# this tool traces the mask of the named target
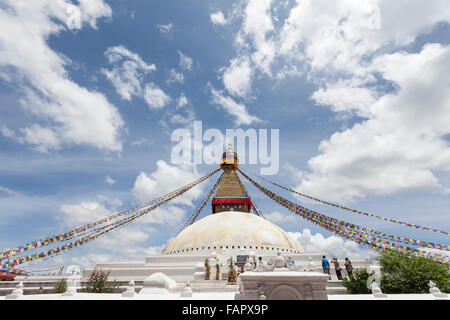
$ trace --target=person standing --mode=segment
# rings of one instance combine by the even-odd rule
[[[334,264],[335,270],[338,280],[342,280],[342,276],[341,272],[342,268],[340,266],[337,258],[335,257],[334,257],[331,262]]]
[[[330,266],[328,260],[327,260],[325,255],[324,254],[322,261],[323,272],[326,274],[330,275],[330,279],[331,278],[330,271]]]
[[[347,273],[349,277],[352,277],[352,273],[353,269],[351,262],[348,258],[345,258],[345,266]]]

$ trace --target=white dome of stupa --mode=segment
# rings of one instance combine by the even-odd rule
[[[201,254],[210,253],[214,251],[220,254],[225,251],[229,254],[243,254],[243,252],[254,252],[260,254],[275,253],[279,252],[284,253],[299,253],[303,251],[297,241],[276,225],[254,214],[236,211],[226,211],[210,215],[189,226],[172,239],[162,253],[167,255],[178,254]]]

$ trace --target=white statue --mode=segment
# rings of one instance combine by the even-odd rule
[[[74,278],[70,278],[68,282],[66,291],[61,295],[64,296],[75,296],[77,293],[76,286],[76,282]]]
[[[23,286],[24,288],[23,282],[19,282],[16,286],[16,287],[12,292],[12,293],[6,296],[5,299],[18,299],[23,296]]]
[[[180,292],[180,297],[192,297],[192,289],[190,287],[190,282],[191,281],[187,280],[185,286],[185,287],[181,293]]]
[[[274,264],[276,268],[284,268],[286,265],[286,261],[284,257],[282,256],[280,252],[277,252],[277,255],[274,260]]]
[[[244,266],[245,273],[246,272],[253,271],[253,264],[250,260],[249,258],[248,258]]]
[[[264,293],[265,289],[264,286],[259,286],[258,289],[258,293],[257,291],[258,296],[258,300],[266,300],[265,291]]]
[[[135,288],[135,284],[133,280],[132,279],[129,283],[127,288],[125,292],[122,293],[122,297],[134,297],[136,295]]]
[[[312,271],[315,270],[316,266],[311,256],[309,256],[308,259],[307,269],[308,271]]]
[[[447,298],[447,294],[441,292],[439,288],[437,288],[436,284],[432,281],[430,280],[428,284],[430,289],[429,290],[432,295],[437,298]]]
[[[377,298],[385,298],[388,296],[385,294],[383,294],[377,283],[374,281],[371,285],[372,294]]]
[[[194,276],[194,279],[197,280],[203,280],[205,277],[205,268],[204,263],[200,262],[196,265]]]
[[[282,272],[289,271],[289,269],[285,266],[287,265],[285,257],[282,256],[280,252],[277,252],[277,256],[274,258],[273,263],[273,271],[284,271]]]

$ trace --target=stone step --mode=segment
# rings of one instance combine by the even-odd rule
[[[331,295],[348,294],[347,289],[344,287],[326,287],[327,293],[327,294]]]
[[[327,283],[327,287],[343,287],[342,282],[342,280],[328,280]]]

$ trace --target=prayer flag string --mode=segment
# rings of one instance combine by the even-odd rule
[[[283,186],[259,175],[253,174],[254,176],[258,176],[259,178],[268,182],[274,185],[283,189],[301,196],[324,204],[342,209],[351,212],[358,214],[367,216],[372,217],[386,221],[407,226],[416,229],[430,231],[439,233],[447,235],[450,235],[450,233],[445,231],[440,230],[433,228],[426,227],[398,220],[377,215],[357,210],[345,207],[338,204],[332,203],[304,194]]]

